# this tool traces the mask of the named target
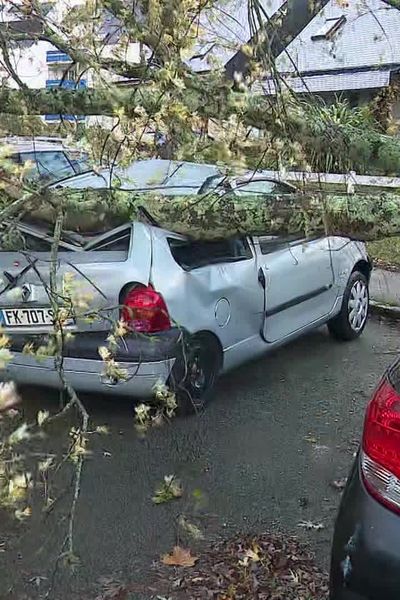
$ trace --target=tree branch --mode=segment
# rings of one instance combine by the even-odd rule
[[[0,47],[2,55],[3,60],[6,68],[10,75],[21,89],[27,89],[27,87],[25,83],[24,84],[15,70],[11,62],[6,41],[3,32],[0,31]]]
[[[79,413],[81,418],[81,427],[77,436],[81,438],[83,444],[88,429],[89,415],[74,389],[67,380],[64,373],[63,356],[64,345],[63,324],[60,319],[60,309],[58,299],[57,269],[58,255],[58,249],[61,238],[64,217],[62,208],[59,208],[54,230],[54,237],[51,250],[50,283],[50,300],[54,316],[54,330],[57,348],[56,347],[55,365],[61,381],[63,388],[68,394],[70,401],[67,405],[75,406]],[[67,539],[67,556],[70,560],[74,560],[74,553],[73,534],[76,508],[80,492],[82,471],[84,456],[84,452],[77,452],[73,494],[68,526]]]

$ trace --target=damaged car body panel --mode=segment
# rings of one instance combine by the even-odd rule
[[[72,300],[78,304],[82,303],[80,317],[66,321],[65,331],[72,334],[72,339],[66,343],[64,351],[64,369],[67,377],[78,390],[104,392],[115,389],[115,381],[108,381],[104,376],[104,365],[100,358],[98,350],[100,346],[107,345],[107,338],[120,317],[121,292],[128,286],[147,286],[150,280],[152,257],[152,240],[149,228],[141,222],[120,227],[109,233],[97,237],[84,246],[80,245],[73,246],[61,241],[57,258],[57,289],[62,302],[65,292],[66,281],[72,283]],[[32,344],[36,348],[46,344],[53,329],[53,324],[43,322],[43,315],[50,309],[50,277],[51,249],[44,250],[42,246],[39,251],[32,249],[1,253],[2,285],[0,292],[0,312],[3,329],[11,339],[13,358],[7,369],[7,376],[21,383],[60,387],[60,378],[55,368],[54,356],[43,357],[39,360],[25,352],[26,346]],[[117,383],[120,394],[132,394],[132,380],[136,381],[133,387],[138,395],[149,395],[157,381],[167,379],[175,359],[175,345],[180,337],[180,332],[175,329],[167,333],[157,346],[144,344],[142,337],[128,336],[122,343],[116,356],[123,364],[127,376]],[[52,240],[33,227],[22,226],[25,240],[29,237],[40,239],[50,245]]]
[[[339,237],[302,238],[265,236],[248,236],[208,241],[194,240],[147,223],[133,222],[89,239],[68,232],[63,235],[57,257],[57,291],[67,297],[71,290],[88,305],[78,316],[72,311],[64,326],[73,336],[64,346],[64,365],[66,376],[77,390],[116,393],[138,398],[152,396],[157,383],[170,385],[180,398],[196,399],[196,408],[201,408],[219,374],[257,357],[311,329],[326,323],[344,339],[353,339],[362,333],[368,313],[368,284],[371,266],[363,244]],[[49,297],[52,235],[21,224],[21,233],[25,240],[19,252],[0,252],[0,314],[3,330],[11,337],[14,356],[5,374],[20,382],[60,386],[53,357],[46,357],[39,363],[23,352],[26,344],[42,345],[52,330],[51,302]],[[119,319],[125,323],[128,333],[114,342],[112,356],[126,371],[122,379],[105,377],[104,364],[97,349],[108,344]],[[241,180],[231,183],[237,191],[251,183],[258,195],[266,184],[268,192],[275,183],[264,178]],[[197,177],[197,171],[186,170],[186,186],[200,187],[204,177],[215,178],[207,164]],[[173,183],[181,167],[177,163],[172,170],[171,164],[164,178]],[[286,186],[284,193],[291,193],[290,187]]]
[[[151,240],[147,227],[139,223],[121,227],[108,234],[102,235],[88,243],[87,246],[71,245],[61,240],[57,256],[57,291],[62,305],[65,288],[69,285],[73,297],[80,303],[86,302],[89,312],[96,313],[96,318],[91,321],[84,319],[79,320],[69,327],[73,331],[88,331],[108,329],[107,320],[118,315],[119,298],[120,290],[127,284],[127,272],[134,282],[147,285],[150,277],[151,253]],[[7,331],[15,331],[18,326],[18,333],[32,332],[32,325],[36,325],[35,332],[44,333],[52,331],[52,324],[26,322],[26,327],[7,312],[11,310],[35,308],[46,309],[50,307],[50,288],[51,240],[34,229],[25,227],[23,231],[25,235],[25,241],[36,233],[43,244],[39,250],[35,249],[36,242],[29,239],[28,246],[17,252],[1,252],[1,272],[2,284],[0,290],[0,303],[3,328]]]
[[[66,275],[72,276],[78,293],[88,300],[87,312],[97,315],[92,319],[81,318],[65,325],[74,336],[65,349],[65,371],[77,389],[120,393],[138,397],[152,395],[156,382],[167,383],[186,339],[195,338],[212,345],[218,357],[218,371],[225,371],[262,354],[310,329],[328,321],[339,311],[347,278],[358,262],[368,263],[365,251],[358,243],[328,238],[317,240],[274,240],[251,237],[208,242],[194,241],[156,227],[135,222],[93,239],[84,245],[59,249],[58,257],[58,286],[62,290]],[[52,329],[50,324],[19,323],[12,319],[14,310],[44,309],[49,306],[49,285],[50,251],[25,251],[17,252],[2,252],[1,270],[18,281],[7,289],[7,280],[0,292],[0,307],[4,330],[12,339],[15,356],[8,368],[8,375],[24,383],[44,383],[55,386],[59,382],[52,356],[37,364],[34,357],[23,354],[24,343],[37,340],[41,342]],[[132,332],[120,341],[116,357],[127,371],[126,380],[105,382],[98,347],[106,344],[108,335],[120,317],[125,298],[133,289],[159,295],[166,307],[169,319],[167,328],[159,332]],[[40,371],[46,371],[45,379]]]
[[[218,340],[224,352],[224,366],[230,365],[228,357],[239,346],[243,346],[259,338],[259,330],[263,309],[263,297],[257,278],[257,266],[254,250],[248,240],[223,240],[219,242],[189,242],[183,239],[158,234],[157,241],[154,245],[154,266],[152,275],[157,289],[162,289],[166,302],[175,321],[183,325],[190,334],[202,331],[212,333]],[[168,254],[169,267],[175,272],[175,277],[167,282],[162,271],[159,267],[163,264],[160,258]],[[166,241],[168,253],[163,245]]]

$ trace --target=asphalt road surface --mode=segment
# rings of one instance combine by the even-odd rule
[[[399,324],[374,319],[370,321],[362,338],[356,342],[344,344],[331,340],[324,328],[256,362],[238,369],[220,381],[213,402],[202,417],[175,420],[139,439],[133,427],[133,407],[129,402],[116,398],[85,398],[91,417],[91,429],[105,424],[111,429],[108,436],[90,435],[91,457],[85,462],[81,495],[76,516],[75,535],[76,551],[82,562],[74,575],[67,577],[61,563],[54,576],[54,560],[58,555],[67,525],[65,515],[71,499],[62,491],[69,488],[68,469],[51,493],[60,499],[46,518],[36,512],[28,523],[18,528],[3,519],[0,537],[6,551],[0,554],[0,598],[24,598],[23,589],[31,598],[38,598],[53,584],[52,599],[84,597],[82,590],[96,586],[99,578],[111,576],[126,580],[144,576],[149,565],[176,543],[176,517],[182,513],[202,528],[207,541],[239,531],[279,530],[297,534],[311,543],[321,564],[328,566],[330,537],[340,494],[330,483],[347,475],[359,439],[366,402],[385,367],[392,362],[399,347]],[[165,475],[179,476],[184,488],[184,497],[171,503],[157,506],[151,502],[152,494]],[[58,394],[27,389],[24,393],[24,409],[27,416],[34,416],[39,408],[54,410]],[[65,426],[59,423],[46,443],[49,452],[62,448]],[[302,520],[324,525],[322,529],[308,531],[298,526]]]

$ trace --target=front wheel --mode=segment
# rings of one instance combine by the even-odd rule
[[[339,314],[328,323],[329,332],[336,338],[343,341],[350,341],[359,337],[363,331],[367,321],[369,310],[369,298],[368,281],[363,273],[356,271],[351,274],[344,293],[342,306]]]
[[[200,334],[192,337],[185,343],[185,347],[181,357],[173,369],[170,380],[170,385],[176,396],[178,414],[184,415],[201,412],[205,407],[212,393],[220,370],[221,362],[220,352],[218,346],[206,337]]]

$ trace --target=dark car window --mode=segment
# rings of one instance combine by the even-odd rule
[[[32,170],[27,177],[34,179],[37,178],[44,179],[48,181],[54,181],[75,175],[75,171],[63,151],[53,150],[55,151],[47,151],[25,152],[20,154],[21,162],[31,161],[33,164]]]
[[[171,252],[176,262],[183,268],[188,270],[208,265],[229,262],[235,262],[252,258],[252,251],[246,238],[236,238],[234,239],[212,241],[182,241],[174,239],[169,240]]]
[[[99,241],[96,241],[87,245],[85,249],[92,251],[128,251],[130,243],[131,237],[131,227],[106,237]]]
[[[238,183],[236,188],[234,190],[235,195],[263,194],[284,194],[293,193],[293,189],[289,186],[283,183],[272,180],[265,179],[263,180],[256,180],[250,181],[246,183]]]
[[[259,239],[260,248],[262,254],[268,254],[276,251],[283,248],[283,247],[287,247],[287,240],[279,236],[270,236],[261,236]]]
[[[259,239],[260,249],[262,254],[269,254],[278,250],[286,248],[290,249],[292,247],[319,239],[319,236],[314,236],[308,238],[304,237],[304,233],[300,232],[296,234],[278,236],[270,235],[260,236]]]

